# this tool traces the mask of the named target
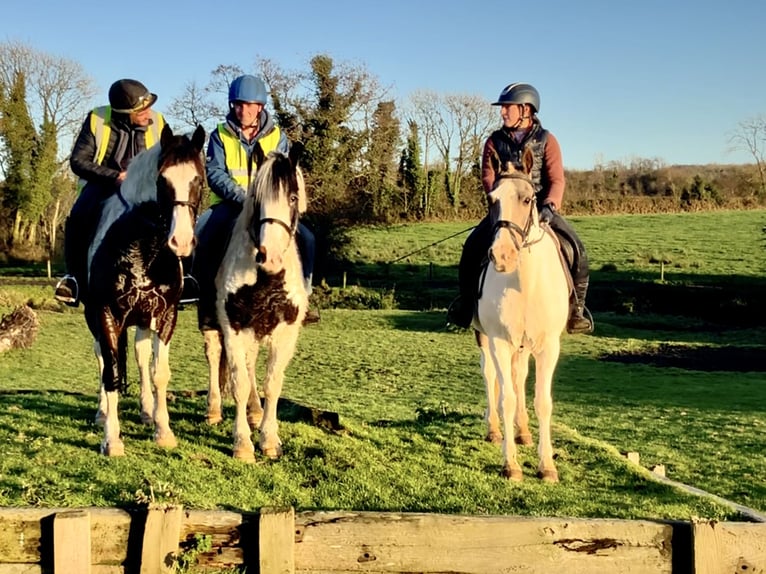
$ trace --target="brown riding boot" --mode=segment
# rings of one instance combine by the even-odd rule
[[[567,332],[571,334],[588,334],[593,332],[594,326],[592,316],[585,306],[585,299],[589,283],[588,278],[575,285],[575,293],[576,299],[571,308],[571,312],[567,327]]]

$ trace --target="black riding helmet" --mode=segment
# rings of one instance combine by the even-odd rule
[[[491,105],[522,104],[529,104],[537,114],[540,109],[540,97],[538,92],[532,85],[525,83],[512,83],[504,88],[501,92],[498,100]]]
[[[130,79],[122,79],[113,83],[110,88],[108,94],[109,102],[113,112],[117,113],[128,114],[141,111],[153,105],[156,101],[158,97],[156,94],[149,92],[145,85],[136,80]]]

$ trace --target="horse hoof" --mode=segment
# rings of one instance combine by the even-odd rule
[[[223,419],[221,412],[208,412],[206,416],[206,420],[207,424],[212,426],[221,423]]]
[[[142,424],[148,426],[153,426],[154,424],[154,420],[151,414],[146,413],[142,411],[140,418]]]
[[[520,434],[515,437],[515,443],[519,445],[526,446],[532,446],[535,444],[530,433],[526,433],[524,434]]]
[[[246,463],[255,463],[255,457],[253,449],[245,448],[235,448],[233,452],[233,457],[236,459]]]
[[[486,441],[492,444],[499,445],[503,443],[503,438],[502,433],[498,432],[489,432],[485,438]]]
[[[508,466],[504,466],[502,472],[503,477],[515,482],[521,482],[523,478],[523,474],[521,468],[512,468]]]
[[[109,443],[102,445],[101,450],[101,454],[110,457],[121,457],[125,455],[124,445],[121,441],[117,443]]]
[[[559,482],[558,473],[556,469],[549,469],[545,470],[542,470],[537,473],[538,478],[545,482],[551,483],[555,483]]]
[[[282,455],[282,450],[280,446],[275,447],[263,448],[261,450],[262,454],[272,460],[279,459]]]
[[[164,435],[155,435],[155,441],[158,446],[162,448],[177,448],[177,442],[176,438],[173,433],[169,433]]]

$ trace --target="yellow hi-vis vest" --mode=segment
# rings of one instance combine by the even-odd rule
[[[226,168],[229,174],[236,183],[246,191],[249,185],[248,168],[248,156],[246,148],[242,144],[238,135],[232,132],[225,122],[218,125],[217,130],[223,145],[224,151]],[[277,148],[281,134],[279,128],[275,126],[269,133],[258,139],[265,155]],[[213,193],[211,196],[210,205],[215,205],[223,201],[219,195]],[[253,159],[253,172],[258,168]]]
[[[96,153],[94,159],[96,164],[101,165],[105,157],[111,132],[111,121],[112,107],[107,105],[98,107],[93,110],[90,115],[90,129],[96,141]],[[159,141],[161,132],[165,124],[165,119],[161,113],[152,110],[150,116],[152,121],[145,132],[145,147],[148,149]],[[78,194],[86,184],[87,181],[81,178],[78,183]]]

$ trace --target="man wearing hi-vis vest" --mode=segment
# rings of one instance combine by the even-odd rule
[[[150,92],[141,82],[131,79],[122,79],[113,83],[108,91],[109,105],[95,108],[86,117],[71,153],[70,166],[73,173],[79,177],[79,194],[66,221],[64,246],[67,275],[56,284],[55,299],[76,307],[86,294],[88,278],[87,253],[101,214],[102,202],[116,192],[125,178],[128,164],[137,154],[158,142],[165,120],[161,114],[151,109],[158,96]]]
[[[198,322],[200,330],[217,329],[218,325],[215,315],[215,278],[224,255],[232,227],[242,208],[248,185],[258,167],[251,159],[257,142],[265,154],[277,150],[287,153],[289,149],[288,139],[274,122],[271,116],[264,107],[267,100],[266,86],[260,77],[249,75],[242,75],[233,80],[229,88],[229,111],[224,122],[220,123],[210,134],[206,158],[207,181],[212,192],[210,209],[203,213],[198,224],[198,243],[194,254],[192,274],[199,284]],[[299,222],[296,237],[307,291],[310,295],[314,260],[315,242],[314,235],[303,223]],[[319,319],[314,311],[304,322],[311,322]]]

